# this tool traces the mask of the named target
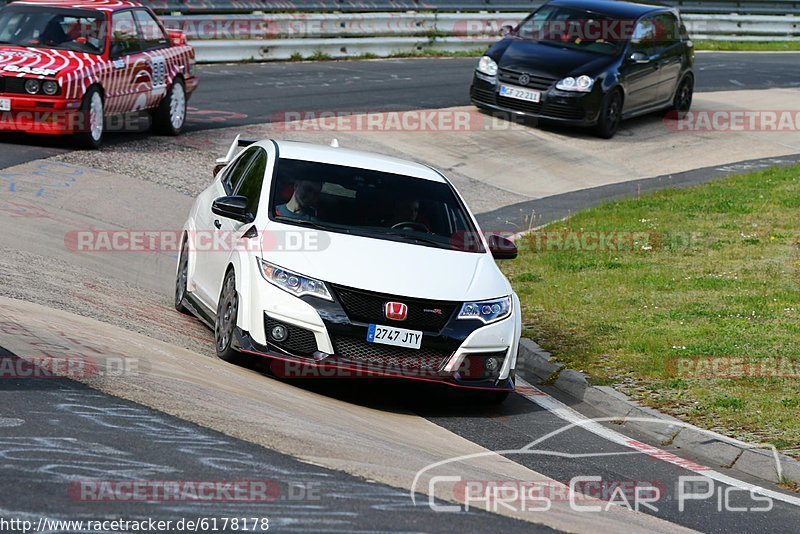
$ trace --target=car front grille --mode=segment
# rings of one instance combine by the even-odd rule
[[[441,301],[436,301],[408,298],[369,292],[340,286],[333,286],[334,291],[351,321],[372,324],[387,324],[408,329],[415,329],[430,332],[440,332],[455,313],[460,303]],[[401,322],[387,320],[384,307],[387,302],[399,302],[408,305],[408,316],[406,320]]]
[[[438,372],[453,354],[423,348],[419,350],[388,346],[369,342],[357,338],[341,336],[334,336],[333,341],[335,356],[339,359],[365,365],[381,370],[400,372]]]
[[[568,104],[562,104],[550,102],[546,102],[541,112],[545,116],[565,119],[580,120],[585,118],[585,112],[581,107]]]
[[[277,321],[265,315],[265,332],[269,343],[290,353],[295,355],[306,356],[310,356],[317,351],[317,345],[314,333],[309,330],[290,324]],[[288,337],[282,342],[278,342],[270,338],[270,333],[271,329],[279,325],[284,326],[288,332]]]
[[[520,111],[528,113],[539,114],[542,106],[541,103],[537,103],[518,99],[497,96],[497,104],[504,108]]]
[[[547,91],[559,79],[540,75],[536,75],[519,71],[503,68],[499,69],[499,82],[506,83],[541,91]],[[523,74],[527,74],[530,80],[526,85],[520,84],[519,79]]]
[[[481,103],[492,105],[496,105],[496,93],[493,85],[489,87],[491,88],[486,88],[473,85],[471,89],[471,96],[472,100],[476,102]]]

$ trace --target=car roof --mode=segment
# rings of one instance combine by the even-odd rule
[[[102,11],[115,11],[135,7],[142,7],[142,3],[126,0],[24,0],[12,2],[10,5],[30,5],[57,7],[84,9],[90,9]]]
[[[428,166],[418,163],[389,156],[355,150],[301,142],[278,140],[265,140],[255,144],[266,148],[269,143],[273,142],[277,145],[280,158],[317,162],[378,171],[418,178],[443,183],[448,182],[441,174]]]
[[[612,0],[553,0],[546,5],[551,5],[569,7],[574,7],[612,16],[616,18],[629,19],[636,19],[650,12],[669,10],[669,8],[664,6],[643,4],[637,3]]]

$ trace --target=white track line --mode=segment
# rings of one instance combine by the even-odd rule
[[[601,425],[595,420],[590,419],[517,376],[517,393],[573,426],[584,429],[609,441],[638,451],[657,459],[677,466],[721,483],[796,506],[800,507],[800,498],[785,494],[759,486],[744,482],[716,471],[708,467],[681,458],[664,450],[641,443],[618,432]],[[527,446],[531,447],[556,434],[552,433]],[[607,418],[611,420],[620,418]]]

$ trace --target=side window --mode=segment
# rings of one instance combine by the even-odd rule
[[[144,45],[144,50],[151,50],[161,48],[168,46],[169,42],[161,27],[151,13],[142,9],[138,9],[134,11],[136,20],[138,23]]]
[[[236,195],[244,196],[248,198],[247,211],[254,217],[257,215],[261,193],[267,165],[267,154],[262,149],[258,149],[258,152],[249,168],[236,193]]]
[[[111,53],[112,57],[117,57],[140,52],[142,51],[140,36],[131,11],[122,11],[114,14],[112,20],[112,42]]]
[[[250,163],[253,159],[256,153],[256,149],[249,149],[239,157],[229,169],[225,173],[222,179],[222,183],[227,195],[233,195],[237,189]]]
[[[676,17],[670,13],[662,13],[654,16],[654,28],[656,45],[660,48],[666,48],[676,43],[679,39],[679,32],[680,34],[679,24]]]
[[[654,54],[657,47],[654,21],[650,18],[646,18],[641,20],[637,23],[631,38],[631,47],[632,51],[645,53],[649,56]]]

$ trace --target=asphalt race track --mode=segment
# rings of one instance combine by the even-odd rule
[[[258,361],[239,369],[208,357],[214,336],[196,321],[177,316],[168,306],[175,258],[110,255],[92,257],[73,270],[63,236],[68,228],[174,228],[182,223],[192,197],[151,182],[125,183],[124,177],[94,170],[77,175],[71,187],[52,192],[17,190],[10,204],[21,211],[0,211],[9,233],[0,237],[0,250],[12,250],[14,243],[29,243],[30,269],[49,273],[43,294],[73,283],[77,288],[68,295],[47,295],[49,300],[16,306],[0,296],[0,366],[11,367],[36,343],[25,345],[14,321],[24,313],[44,331],[50,320],[37,307],[75,299],[80,305],[62,307],[86,320],[70,323],[66,313],[53,318],[53,328],[74,329],[60,341],[102,340],[100,323],[118,328],[121,322],[97,316],[97,311],[138,316],[126,325],[125,340],[107,339],[108,346],[133,351],[149,336],[181,347],[170,353],[165,344],[146,346],[152,362],[166,362],[164,374],[146,368],[144,378],[97,389],[65,379],[0,380],[0,478],[8,489],[0,502],[0,516],[37,520],[43,516],[62,519],[129,518],[269,517],[273,531],[377,532],[490,532],[494,531],[665,532],[796,532],[800,521],[800,495],[723,466],[713,465],[690,451],[664,446],[666,453],[654,455],[613,442],[605,432],[625,432],[632,441],[659,445],[614,424],[561,431],[573,421],[554,390],[523,387],[500,407],[463,402],[453,391],[419,384],[312,380],[284,384],[266,377]],[[467,105],[473,58],[381,61],[220,65],[200,67],[201,87],[190,103],[189,133],[282,121],[286,111],[368,111],[432,109]],[[606,484],[650,483],[662,491],[657,507],[599,515],[595,531],[592,516],[565,514],[566,502],[522,519],[507,510],[438,513],[429,506],[426,483],[411,489],[417,503],[411,501],[404,466],[436,456],[453,457],[446,444],[474,451],[501,451],[496,473],[481,465],[468,473],[499,481],[534,473],[560,485],[577,476],[597,476]],[[253,503],[76,502],[74,484],[96,476],[111,480],[249,480],[275,485],[275,499]],[[776,161],[743,156],[740,165],[706,167],[504,205],[478,214],[483,226],[514,222],[519,212],[535,210],[545,223],[598,202],[673,185],[684,186]],[[737,91],[800,87],[800,54],[700,53],[697,57],[697,92]],[[49,173],[67,164],[38,167],[36,161],[70,151],[55,140],[6,135],[0,137],[0,169],[23,164],[17,172]],[[681,511],[678,494],[680,481],[705,473],[715,476],[712,498],[693,500]],[[149,139],[146,133],[110,135],[111,148],[130,146]],[[0,283],[21,285],[35,278],[29,273],[7,272],[0,257]],[[188,361],[182,336],[207,349]],[[284,425],[259,430],[259,417],[267,415]],[[107,288],[98,273],[126,285],[116,293]],[[754,495],[771,496],[769,511],[745,513],[763,504]],[[26,301],[24,287],[3,293]],[[56,248],[50,266],[37,259]],[[152,331],[163,317],[168,326],[156,336]],[[788,155],[779,164],[800,162],[800,156]],[[582,414],[592,417],[591,408],[580,406]],[[237,395],[225,396],[239,383]]]
[[[201,86],[191,100],[187,131],[280,121],[285,113],[295,111],[363,111],[429,109],[469,105],[469,87],[475,62],[472,58],[450,59],[411,59],[306,63],[272,63],[233,65],[208,65],[200,67]],[[696,57],[697,91],[757,89],[800,86],[797,66],[800,62],[800,53],[753,54],[743,53],[698,53]],[[63,150],[63,141],[5,134],[0,136],[0,169],[28,161],[50,156]],[[111,135],[110,143],[133,142],[137,136],[133,134]]]

